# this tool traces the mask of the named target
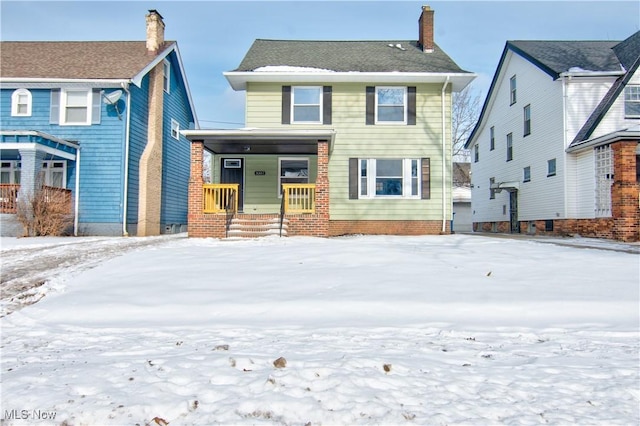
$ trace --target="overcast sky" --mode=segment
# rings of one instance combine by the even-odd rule
[[[459,66],[478,75],[472,86],[484,98],[506,40],[623,40],[640,29],[640,1],[491,1],[272,1],[42,1],[38,2],[1,0],[0,5],[0,37],[4,40],[145,40],[145,15],[149,9],[157,9],[165,19],[167,41],[177,39],[201,128],[240,128],[244,123],[244,92],[233,92],[222,73],[236,68],[255,39],[379,40],[396,39],[416,40],[418,36],[418,20],[423,3],[435,10],[435,41]]]

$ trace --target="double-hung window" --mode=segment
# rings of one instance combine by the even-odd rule
[[[495,148],[495,128],[493,125],[490,129],[490,151],[494,150]]]
[[[174,119],[171,119],[171,135],[173,139],[179,140],[180,138],[180,133],[179,135],[180,127],[179,122]]]
[[[511,105],[515,104],[517,99],[516,94],[516,77],[515,75],[511,77],[510,82],[510,105]]]
[[[41,174],[42,182],[45,185],[53,187],[62,188],[66,188],[66,161],[43,161],[42,166]]]
[[[474,161],[476,164],[479,160],[479,146],[480,145],[476,144],[474,146]]]
[[[625,87],[624,95],[625,97],[625,118],[636,118],[640,117],[640,85],[629,85]]]
[[[17,161],[8,161],[6,162],[2,162],[0,166],[0,183],[5,184],[20,184],[21,172],[21,163]]]
[[[506,161],[510,161],[513,160],[513,137],[512,133],[508,133],[510,134],[507,134],[507,146]]]
[[[526,105],[523,110],[524,122],[524,136],[530,135],[531,131],[531,109],[530,105]]]
[[[376,108],[375,110],[376,116],[375,120],[377,124],[384,123],[388,123],[407,124],[407,87],[376,87]]]
[[[32,112],[32,96],[30,91],[26,89],[19,89],[14,91],[12,95],[11,110],[11,116],[31,116]]]
[[[531,179],[531,170],[530,166],[526,166],[528,167],[524,167],[523,172],[523,182],[529,182]]]
[[[556,174],[556,160],[555,158],[547,161],[547,166],[548,170],[547,173],[547,177],[555,176]]]
[[[404,198],[418,198],[420,195],[420,159],[359,159],[359,198],[393,197]]]
[[[163,62],[163,90],[168,93],[170,92],[170,77],[171,67],[169,61],[165,60]]]
[[[294,86],[292,89],[292,99],[291,106],[292,110],[291,115],[293,118],[293,123],[322,123],[322,119],[321,115],[322,109],[323,91],[322,87],[316,87]]]
[[[84,125],[99,124],[101,119],[101,109],[102,105],[101,98],[101,89],[77,89],[51,89],[50,116],[50,123],[64,125]]]

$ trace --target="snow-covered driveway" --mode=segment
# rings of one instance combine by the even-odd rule
[[[70,267],[39,288],[48,295],[37,303],[2,318],[2,414],[5,424],[197,424],[632,424],[640,423],[639,318],[640,263],[638,254],[560,246],[527,241],[456,235],[425,237],[272,238],[236,241],[165,238],[100,263],[92,269]],[[45,414],[54,421],[37,420]]]

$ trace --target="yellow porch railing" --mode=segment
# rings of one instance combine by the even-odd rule
[[[227,212],[227,208],[231,208],[236,213],[238,209],[238,194],[239,184],[203,184],[203,213],[223,213]]]
[[[316,184],[282,184],[283,192],[284,213],[315,213],[315,192]]]

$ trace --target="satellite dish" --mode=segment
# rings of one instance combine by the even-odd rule
[[[107,104],[115,105],[121,97],[123,92],[121,91],[123,90],[117,90],[105,95],[103,93],[103,101],[106,105]]]

